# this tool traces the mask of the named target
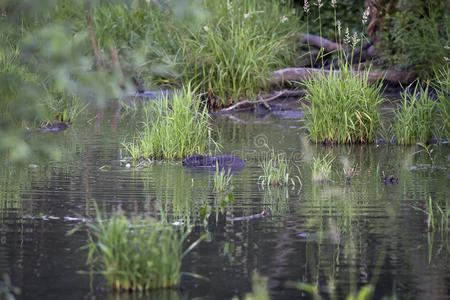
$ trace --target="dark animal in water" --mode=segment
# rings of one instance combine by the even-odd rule
[[[382,172],[383,178],[383,180],[385,184],[398,184],[398,177],[397,177],[394,175],[385,175],[384,171]]]
[[[183,166],[197,168],[197,167],[216,168],[216,164],[220,168],[233,168],[235,169],[244,167],[245,163],[239,157],[228,155],[212,156],[194,155],[184,159],[182,162]]]

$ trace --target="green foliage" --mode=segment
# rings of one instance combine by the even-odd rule
[[[383,58],[392,64],[402,68],[415,70],[420,77],[430,79],[433,75],[435,69],[443,64],[449,64],[444,57],[450,57],[450,52],[448,48],[448,44],[450,28],[450,20],[447,13],[449,4],[444,1],[432,1],[412,0],[404,3],[400,2],[395,6],[388,10],[379,13],[379,19],[382,20],[380,36],[382,41],[379,45],[383,47],[384,54]],[[384,5],[380,3],[380,8]]]
[[[450,208],[446,202],[444,207],[441,207],[437,201],[433,201],[431,195],[428,199],[427,207],[427,211],[424,212],[427,214],[427,227],[429,232],[438,231],[442,234],[448,234],[449,230],[449,226]]]
[[[210,144],[217,145],[212,139],[210,135],[210,128],[209,124],[210,118],[206,106],[202,106],[199,96],[195,96],[190,87],[186,87],[181,90],[176,92],[170,96],[166,95],[154,102],[150,102],[144,106],[145,120],[143,127],[134,141],[127,143],[123,143],[126,149],[135,160],[141,157],[155,159],[178,160],[194,154],[201,154],[205,152]]]
[[[248,300],[269,300],[270,298],[268,291],[267,283],[268,279],[259,275],[259,273],[255,271],[252,276],[252,293],[246,294],[245,298],[243,299]]]
[[[312,182],[321,182],[330,180],[331,173],[332,169],[331,169],[333,161],[334,161],[335,157],[332,156],[331,152],[330,152],[323,156],[314,157],[313,159],[312,172]]]
[[[192,244],[188,249],[183,252],[183,243],[189,234],[189,230],[182,228],[174,228],[163,225],[150,218],[138,217],[132,219],[128,218],[120,211],[113,214],[110,219],[106,219],[106,215],[97,209],[97,222],[87,222],[87,227],[91,230],[93,238],[87,246],[89,250],[88,262],[95,264],[106,279],[109,288],[118,291],[137,291],[141,292],[152,289],[173,287],[178,285],[180,280],[180,274],[181,260],[199,241]]]
[[[284,153],[280,153],[276,154],[274,150],[271,150],[263,159],[261,162],[261,166],[264,174],[259,177],[259,180],[262,185],[271,185],[275,186],[282,185],[286,185],[290,184],[295,185],[294,177],[301,186],[301,181],[299,176],[292,177],[289,173],[289,163]]]
[[[418,85],[411,94],[405,92],[402,96],[402,101],[400,107],[395,113],[395,122],[394,127],[396,139],[399,144],[407,145],[412,144],[417,142],[426,143],[432,136],[433,129],[435,126],[437,111],[437,105],[435,101],[428,96],[428,85],[424,90]]]
[[[217,162],[216,163],[216,169],[214,177],[214,189],[218,192],[224,192],[229,185],[230,185],[232,177],[231,171],[230,167],[226,173],[225,169],[220,169]]]
[[[216,106],[225,106],[241,99],[254,97],[267,82],[269,71],[287,65],[292,59],[292,53],[295,49],[294,37],[298,26],[297,16],[292,12],[292,5],[281,6],[278,1],[267,0],[263,1],[250,0],[229,2],[216,0],[204,2],[210,16],[203,27],[191,29],[187,38],[180,35],[181,42],[182,56],[187,63],[184,73],[187,80],[192,79],[194,86],[198,86],[202,92],[208,93]]]
[[[330,70],[330,74],[323,73],[315,77],[312,77],[305,81],[307,92],[305,97],[310,103],[309,107],[303,103],[303,107],[307,113],[305,121],[309,137],[314,143],[370,143],[374,141],[376,132],[380,126],[380,114],[378,110],[379,105],[385,100],[379,95],[382,87],[381,82],[374,84],[370,84],[368,80],[368,71],[364,75],[353,72],[349,65],[342,65],[340,71],[336,71]]]
[[[435,87],[437,88],[438,102],[437,106],[438,108],[438,115],[437,119],[444,121],[439,127],[438,131],[441,132],[443,137],[448,138],[450,137],[450,69],[448,66],[444,66],[435,72],[437,75]]]

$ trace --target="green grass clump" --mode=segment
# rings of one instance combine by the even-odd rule
[[[374,84],[370,84],[368,80],[368,71],[363,75],[354,73],[348,65],[342,65],[339,73],[335,71],[331,70],[329,75],[322,74],[308,79],[305,83],[307,90],[306,99],[310,102],[309,106],[302,104],[307,113],[305,123],[308,130],[309,137],[313,142],[334,143],[342,144],[347,143],[370,143],[374,141],[376,132],[380,126],[380,114],[378,110],[379,105],[385,100],[379,95],[382,87],[381,82]]]
[[[436,84],[438,99],[438,120],[442,120],[443,123],[439,126],[439,132],[441,132],[443,137],[450,138],[450,67],[446,66],[436,71],[437,76],[436,80]]]
[[[437,108],[437,103],[428,96],[428,86],[423,91],[420,87],[416,87],[412,94],[404,92],[402,96],[402,101],[398,111],[396,111],[395,116],[394,130],[396,139],[399,144],[408,145],[418,142],[425,143],[432,137],[433,129],[435,128]]]
[[[290,184],[295,185],[295,181],[289,173],[289,169],[288,161],[284,153],[277,154],[272,150],[269,155],[265,156],[261,162],[261,166],[263,171],[263,175],[259,176],[259,180],[262,185],[271,185],[275,186],[282,185],[286,185]],[[294,177],[298,182],[301,186],[301,181],[299,176]]]
[[[109,288],[118,291],[137,291],[141,292],[152,289],[173,287],[178,285],[180,280],[180,274],[181,260],[199,241],[192,244],[188,249],[183,252],[183,243],[189,234],[189,230],[165,226],[150,218],[138,217],[132,219],[128,218],[120,211],[114,214],[107,220],[105,214],[100,213],[97,208],[97,222],[87,222],[87,227],[91,230],[93,238],[87,246],[89,250],[88,262],[94,263],[105,277]]]
[[[220,169],[217,162],[216,163],[216,169],[214,177],[214,189],[218,192],[224,192],[228,186],[230,186],[231,181],[233,174],[232,176],[231,171],[230,167],[227,172],[225,169]]]
[[[317,157],[318,158],[313,158],[312,173],[312,182],[321,182],[330,180],[331,173],[332,169],[332,164],[335,158],[331,156],[331,152],[327,154],[326,155]]]
[[[204,2],[207,10],[211,16],[203,27],[191,31],[191,36],[182,41],[182,55],[187,63],[185,70],[185,75],[188,79],[192,78],[194,86],[199,86],[202,92],[208,93],[214,105],[219,107],[226,106],[245,98],[254,98],[267,81],[269,72],[292,63],[292,52],[295,48],[294,40],[295,32],[298,28],[298,18],[293,12],[293,8],[290,4],[280,5],[278,1],[267,0],[263,1],[248,0],[244,1],[227,1],[209,0]]]
[[[196,154],[203,154],[210,143],[217,146],[210,136],[210,117],[206,107],[201,105],[200,99],[188,86],[176,92],[172,95],[167,95],[162,97],[155,102],[151,102],[144,106],[145,118],[144,125],[139,134],[132,143],[124,143],[125,148],[134,159],[145,158],[171,160],[178,160],[184,157]]]

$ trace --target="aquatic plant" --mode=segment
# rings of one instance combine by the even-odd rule
[[[332,156],[331,152],[330,152],[325,155],[319,155],[318,157],[314,157],[313,159],[312,170],[312,182],[321,182],[330,180],[330,177],[332,169],[331,169],[333,161],[334,161],[335,157]]]
[[[418,142],[425,143],[432,137],[433,129],[435,128],[437,108],[436,102],[428,96],[429,87],[427,85],[425,89],[423,89],[419,85],[414,88],[413,93],[404,92],[402,95],[401,104],[395,113],[395,121],[394,126],[395,136],[398,143],[404,145],[409,145]]]
[[[268,279],[264,277],[262,277],[259,273],[255,271],[252,276],[252,292],[247,294],[246,295],[244,299],[247,300],[269,300],[270,298],[267,286],[267,283]]]
[[[437,107],[438,111],[438,115],[437,120],[442,120],[443,124],[438,124],[439,127],[438,132],[441,132],[442,136],[446,138],[450,138],[450,84],[450,69],[448,65],[434,71],[437,75],[435,82],[435,87],[437,90],[438,102]]]
[[[216,162],[216,169],[214,177],[214,189],[218,192],[224,192],[226,188],[230,185],[232,177],[231,171],[230,167],[226,172],[225,169],[220,169],[218,165],[218,162]]]
[[[93,237],[85,248],[89,249],[88,262],[94,264],[101,274],[105,276],[108,287],[116,291],[125,291],[142,292],[152,289],[173,287],[178,285],[180,280],[181,259],[201,241],[199,239],[190,246],[183,252],[183,244],[189,234],[189,230],[182,227],[165,226],[153,219],[146,217],[127,218],[122,211],[115,212],[108,220],[105,213],[100,213],[96,206],[96,221],[88,221],[87,226]]]
[[[55,120],[63,122],[72,122],[89,106],[77,96],[72,94],[71,96],[67,91],[61,90],[58,91],[55,87],[50,88],[44,87],[46,94],[43,101],[45,105],[47,113],[47,118],[45,121],[49,122],[53,122]]]
[[[305,85],[307,89],[305,100],[309,101],[309,105],[302,104],[306,112],[305,124],[308,130],[308,136],[315,143],[370,143],[374,141],[376,132],[380,126],[380,114],[378,110],[379,105],[385,100],[379,95],[382,87],[381,82],[374,84],[370,84],[368,80],[368,72],[361,74],[356,74],[348,64],[342,64],[339,72],[334,72],[331,69],[328,75],[323,73],[315,77],[312,77],[305,81]]]
[[[449,232],[449,227],[450,207],[441,208],[437,202],[433,202],[432,197],[430,196],[427,203],[427,209],[425,212],[427,215],[427,225],[428,231],[432,232],[436,230],[444,234]],[[438,226],[435,225],[437,222]]]
[[[141,158],[174,160],[178,160],[194,154],[203,154],[209,145],[213,147],[218,147],[218,144],[211,138],[209,121],[210,117],[208,112],[206,106],[201,104],[200,97],[195,95],[189,85],[171,95],[164,95],[156,101],[146,104],[143,108],[145,115],[145,120],[142,128],[139,133],[132,142],[123,143],[124,147],[135,160]]]
[[[283,153],[276,153],[273,149],[261,160],[261,166],[264,174],[260,176],[258,180],[263,185],[271,185],[275,186],[282,185],[288,185],[290,184],[295,185],[296,181],[294,179],[301,185],[301,180],[298,175],[293,177],[289,174],[289,164],[285,154]]]

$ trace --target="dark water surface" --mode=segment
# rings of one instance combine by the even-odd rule
[[[29,137],[34,142],[57,141],[60,158],[56,160],[35,158],[23,166],[13,166],[1,157],[0,180],[1,235],[0,240],[0,273],[9,273],[14,284],[22,289],[21,299],[230,299],[234,296],[242,297],[251,290],[251,277],[254,270],[269,278],[268,285],[272,299],[307,299],[311,296],[292,287],[294,283],[302,282],[317,285],[324,298],[343,299],[349,293],[371,283],[375,288],[375,299],[395,295],[400,299],[450,299],[450,250],[448,233],[428,233],[426,209],[429,196],[443,208],[449,208],[449,145],[434,146],[432,166],[428,156],[417,146],[405,148],[391,145],[377,145],[326,147],[308,144],[295,114],[272,114],[242,113],[229,116],[216,116],[213,122],[214,134],[223,146],[219,153],[239,155],[248,165],[232,176],[234,201],[222,207],[222,197],[213,191],[213,174],[206,170],[184,169],[180,163],[156,163],[144,169],[127,168],[121,160],[121,143],[132,135],[140,119],[137,115],[114,112],[107,109],[101,117],[77,123],[65,132],[40,134]],[[111,213],[118,205],[129,214],[148,214],[164,218],[171,222],[189,219],[195,226],[189,239],[190,243],[206,232],[208,238],[183,259],[182,271],[202,275],[206,280],[183,275],[180,289],[154,292],[144,296],[115,295],[107,292],[102,277],[79,274],[80,270],[90,270],[86,263],[86,252],[78,249],[88,241],[85,230],[66,236],[79,222],[75,218],[93,218],[93,201]],[[286,154],[292,166],[298,165],[303,186],[270,188],[263,187],[257,183],[262,172],[259,161],[269,149]],[[313,183],[311,167],[314,158],[329,153],[335,157],[331,183]],[[346,159],[351,165],[358,164],[358,170],[350,185],[346,185],[342,170]],[[381,171],[398,176],[399,184],[383,184]],[[257,214],[264,210],[270,214],[264,217],[237,221],[231,219]],[[211,210],[208,221],[199,212],[206,206]],[[292,168],[292,175],[298,175],[298,169]]]

